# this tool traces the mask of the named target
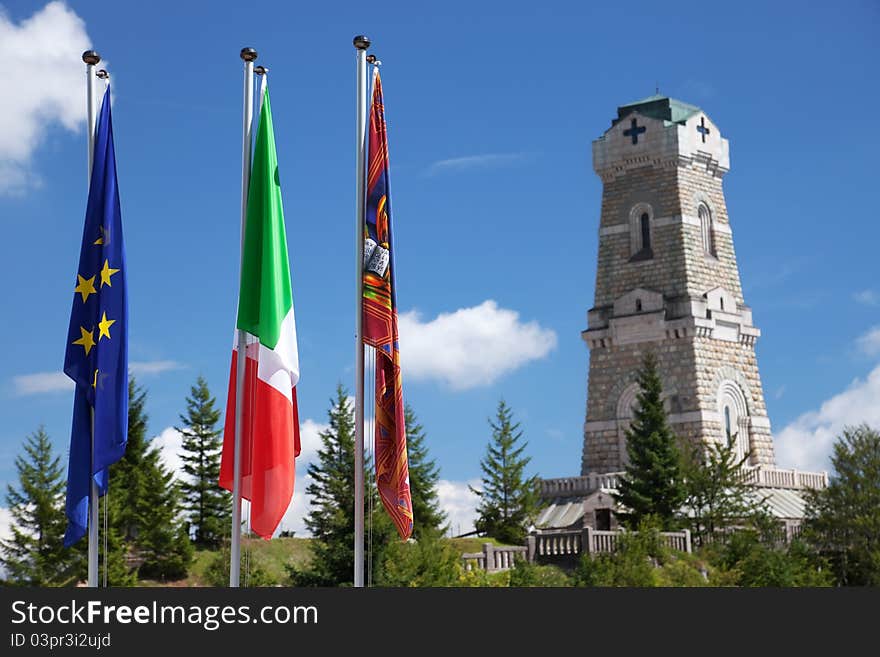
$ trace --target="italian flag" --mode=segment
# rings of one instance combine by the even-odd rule
[[[237,404],[242,401],[241,496],[251,502],[251,529],[265,539],[270,539],[288,508],[293,494],[295,471],[294,462],[300,451],[296,388],[299,377],[298,355],[289,263],[269,94],[264,86],[248,196],[240,284],[237,329],[246,335],[246,354],[239,353],[237,338],[233,348],[219,485],[233,491],[235,420]],[[243,401],[236,399],[236,375],[238,358],[246,357]]]

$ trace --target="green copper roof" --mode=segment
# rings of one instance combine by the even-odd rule
[[[673,123],[682,124],[695,113],[702,111],[700,108],[675,99],[660,95],[653,95],[641,100],[618,107],[618,117],[611,122],[614,125],[631,113],[636,110],[643,115]]]

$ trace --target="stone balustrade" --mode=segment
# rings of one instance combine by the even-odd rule
[[[608,489],[617,488],[619,473],[592,473],[583,476],[548,479],[541,479],[541,497],[548,498],[574,496],[586,494],[601,488]]]
[[[827,472],[805,472],[794,469],[779,469],[759,465],[751,467],[744,468],[743,472],[746,481],[757,486],[788,489],[825,489],[828,484],[828,477]]]
[[[466,570],[480,569],[489,572],[494,572],[508,570],[514,567],[516,559],[529,559],[529,548],[525,546],[496,546],[488,542],[483,544],[483,552],[475,553],[466,553],[461,556]]]
[[[828,472],[805,472],[794,469],[781,469],[763,465],[743,467],[743,475],[748,482],[757,486],[789,489],[826,488],[828,484]],[[541,495],[545,500],[561,497],[574,497],[588,494],[599,489],[616,489],[623,472],[613,472],[609,473],[591,473],[583,476],[547,479],[541,479]]]
[[[581,530],[545,530],[528,538],[534,539],[534,549],[529,551],[537,557],[562,557],[576,555],[586,552],[592,554],[611,553],[617,550],[620,535],[624,532],[617,530],[597,530],[587,527]],[[688,552],[692,551],[691,537],[688,529],[681,532],[660,532],[661,539],[666,546],[672,549]]]

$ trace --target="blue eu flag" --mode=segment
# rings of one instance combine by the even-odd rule
[[[65,355],[64,372],[76,383],[69,460],[66,505],[68,523],[64,541],[66,546],[72,545],[86,533],[87,527],[90,481],[94,478],[102,496],[107,490],[107,467],[123,456],[127,443],[128,385],[127,325],[128,315],[125,258],[111,119],[109,85],[104,95],[96,129],[93,163],[84,228]]]

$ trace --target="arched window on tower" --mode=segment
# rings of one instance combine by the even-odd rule
[[[652,242],[652,235],[654,215],[654,211],[651,205],[645,202],[640,202],[633,206],[629,212],[630,258],[630,263],[653,259]]]
[[[718,437],[721,443],[734,446],[737,461],[744,459],[750,452],[751,440],[749,426],[749,412],[745,396],[739,385],[732,381],[727,380],[721,383],[718,395],[718,410],[720,417],[722,435]]]
[[[698,210],[698,216],[700,224],[702,245],[705,253],[716,257],[716,252],[714,240],[714,233],[712,227],[712,217],[709,208],[704,203],[700,203]]]

